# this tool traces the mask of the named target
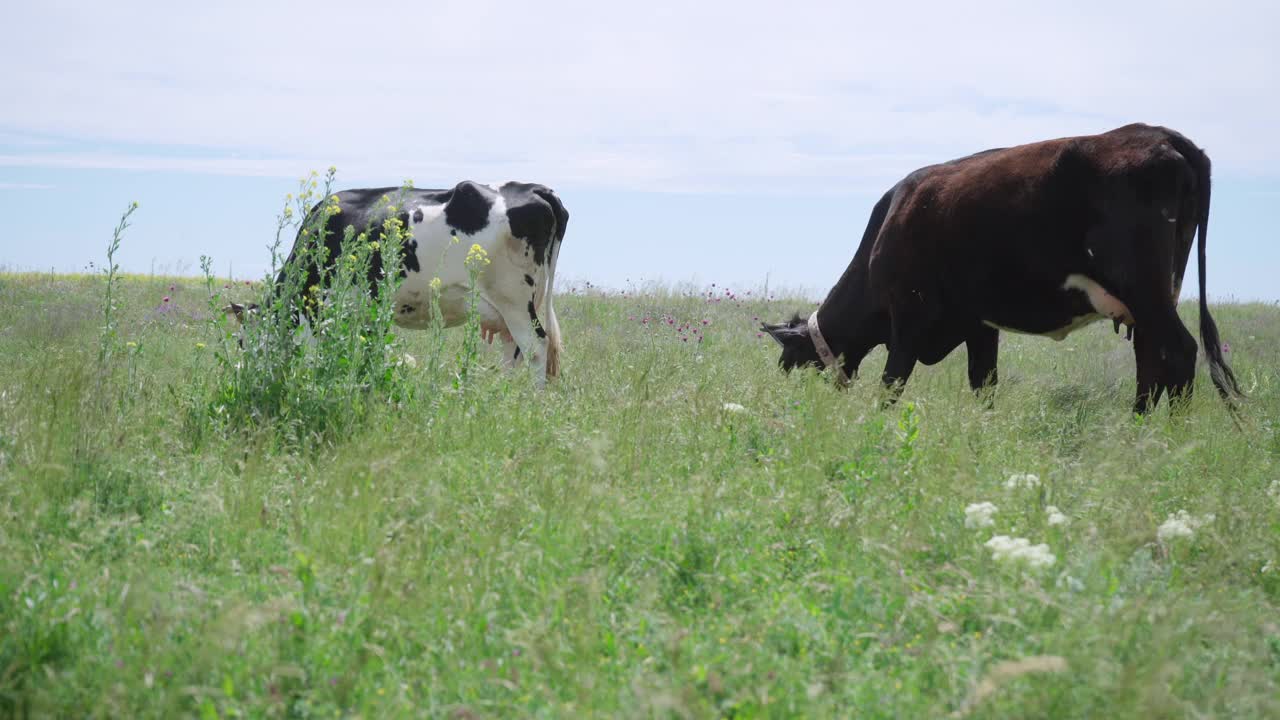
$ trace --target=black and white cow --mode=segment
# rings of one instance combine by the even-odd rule
[[[552,301],[555,270],[569,215],[554,191],[542,185],[511,182],[496,186],[465,181],[448,190],[386,188],[345,190],[325,200],[312,209],[312,219],[336,199],[341,212],[327,215],[324,238],[331,258],[337,257],[346,227],[353,227],[357,233],[369,229],[371,241],[383,238],[383,222],[394,212],[408,232],[403,255],[404,278],[395,295],[395,324],[407,328],[427,328],[431,322],[432,282],[438,278],[439,306],[446,328],[466,322],[470,282],[465,260],[473,244],[483,247],[490,261],[478,278],[478,311],[484,335],[503,338],[505,365],[512,367],[522,354],[535,370],[538,385],[559,374],[560,332]],[[307,288],[320,283],[322,274],[314,261],[309,262]],[[299,262],[302,235],[309,223],[305,224],[285,265]],[[375,252],[370,281],[381,275],[381,259]],[[276,283],[283,282],[284,269]]]
[[[886,343],[889,353],[882,379],[895,398],[917,363],[936,364],[961,343],[967,345],[970,382],[975,391],[996,382],[998,330],[1063,337],[1104,316],[1132,331],[1137,369],[1136,412],[1148,412],[1167,389],[1172,399],[1191,393],[1197,357],[1197,344],[1177,315],[1177,302],[1191,247],[1198,231],[1200,330],[1211,378],[1227,403],[1241,392],[1223,357],[1218,332],[1206,302],[1205,246],[1210,200],[1210,163],[1206,154],[1181,134],[1165,128],[1135,124],[1097,135],[1065,138],[985,152],[913,172],[888,191],[875,206],[857,252],[841,278],[811,317],[763,327],[784,347],[779,364],[786,370],[802,365],[833,366],[838,379],[847,383],[871,348]]]

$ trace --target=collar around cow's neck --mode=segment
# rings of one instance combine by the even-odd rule
[[[844,368],[830,348],[820,330],[817,317],[817,309],[808,317],[807,328],[819,357],[825,366],[833,368],[838,382],[842,386],[848,386],[850,379]]]

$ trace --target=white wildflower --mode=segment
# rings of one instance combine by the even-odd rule
[[[1214,519],[1212,514],[1199,517],[1191,515],[1184,510],[1180,510],[1175,513],[1169,515],[1165,522],[1160,525],[1157,531],[1157,539],[1162,542],[1167,542],[1173,539],[1183,537],[1190,538],[1194,536],[1196,530]]]
[[[1179,515],[1171,515],[1164,523],[1160,525],[1157,531],[1157,536],[1159,540],[1163,542],[1178,537],[1193,537],[1194,531],[1190,524],[1186,519],[1187,516],[1185,511],[1179,511]]]
[[[722,409],[727,412],[736,413],[740,413],[745,412],[746,408],[741,404],[730,402],[723,403]]]
[[[1040,480],[1037,475],[1028,473],[1024,474],[1018,474],[1016,473],[1009,476],[1005,483],[1005,488],[1010,490],[1022,488],[1030,489],[1040,486]]]
[[[965,526],[968,528],[976,528],[987,527],[993,525],[994,521],[992,517],[998,511],[998,507],[989,501],[967,505],[964,510],[965,514]]]
[[[417,368],[417,361],[415,357],[410,354],[405,353],[402,358],[405,365],[410,368]]]
[[[1013,538],[1003,535],[996,535],[984,544],[993,552],[993,559],[999,562],[1022,563],[1034,569],[1050,567],[1056,562],[1056,556],[1050,552],[1047,544],[1032,545],[1026,538]]]
[[[1068,521],[1068,517],[1064,514],[1055,506],[1046,506],[1046,512],[1048,516],[1047,521],[1050,526],[1065,525]]]

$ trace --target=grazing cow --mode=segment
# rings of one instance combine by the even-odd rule
[[[490,261],[478,278],[478,314],[485,338],[502,337],[506,367],[512,367],[522,354],[534,368],[539,386],[559,373],[560,332],[552,301],[555,270],[569,215],[554,191],[542,185],[509,182],[496,187],[465,181],[448,190],[386,188],[345,190],[314,207],[285,265],[298,262],[303,232],[335,197],[341,211],[324,219],[325,242],[331,259],[337,257],[348,225],[358,233],[369,228],[371,241],[384,237],[383,223],[394,211],[407,232],[403,250],[403,279],[394,299],[396,325],[408,328],[428,328],[432,322],[431,303],[433,280],[438,278],[439,308],[446,328],[466,322],[470,281],[464,261],[473,244],[481,245]],[[314,262],[309,262],[306,288],[321,283],[322,274]],[[375,252],[369,281],[381,276],[381,257]],[[245,308],[232,307],[239,317]],[[283,268],[276,285],[283,282]]]
[[[936,364],[963,342],[967,345],[969,381],[975,392],[996,382],[998,330],[1065,338],[1072,331],[1106,316],[1132,333],[1137,369],[1136,412],[1149,412],[1167,389],[1172,399],[1191,394],[1195,371],[1197,344],[1177,315],[1176,306],[1190,250],[1198,228],[1200,329],[1211,378],[1228,405],[1241,392],[1223,357],[1217,330],[1206,302],[1205,246],[1210,199],[1210,163],[1206,154],[1181,134],[1165,128],[1134,124],[1098,135],[1065,138],[980,153],[913,172],[888,191],[875,206],[855,257],[824,301],[809,318],[763,327],[783,348],[779,364],[786,370],[802,365],[833,367],[838,380],[846,384],[870,349],[886,343],[889,353],[882,379],[895,399],[917,363]]]

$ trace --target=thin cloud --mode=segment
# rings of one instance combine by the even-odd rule
[[[168,171],[223,175],[273,177],[290,177],[296,174],[296,163],[287,161],[264,161],[230,158],[198,157],[167,157],[111,153],[33,153],[0,155],[0,167],[29,167],[67,169],[102,169],[148,171]]]
[[[51,190],[57,187],[50,184],[27,183],[0,182],[0,191]]]
[[[349,4],[318,2],[303,16],[282,5],[242,2],[200,6],[136,1],[108,7],[27,3],[7,18],[19,30],[0,50],[6,72],[0,79],[0,128],[137,146],[141,150],[68,158],[49,151],[8,153],[48,166],[158,167],[166,160],[147,156],[147,145],[204,148],[209,157],[176,159],[169,169],[227,174],[292,176],[334,163],[348,175],[376,178],[524,178],[561,185],[705,192],[752,192],[776,186],[795,193],[881,186],[918,166],[985,148],[1114,127],[1137,119],[1176,127],[1209,149],[1219,173],[1272,173],[1280,163],[1280,143],[1268,123],[1280,113],[1278,93],[1280,56],[1270,30],[1280,24],[1280,7],[1272,3],[1165,3],[1158,10],[1090,0],[1069,6],[1001,2],[858,8],[846,3],[795,2],[780,14],[776,5],[750,2],[646,3],[643,8],[599,3],[389,2],[374,12],[352,12]],[[342,42],[327,41],[340,24]]]

